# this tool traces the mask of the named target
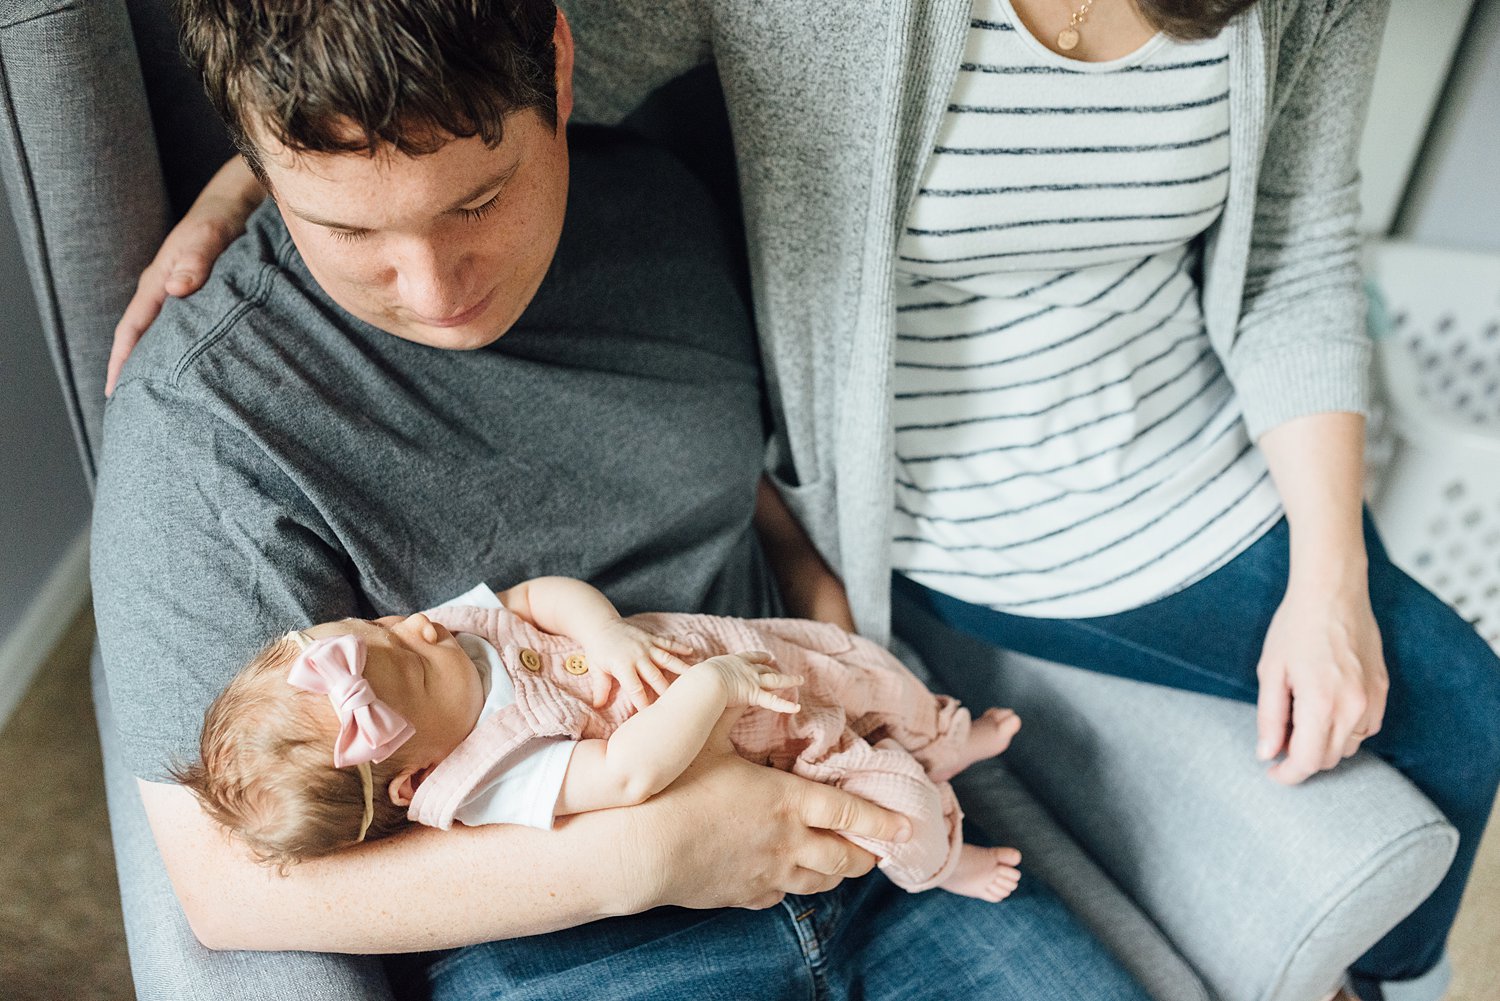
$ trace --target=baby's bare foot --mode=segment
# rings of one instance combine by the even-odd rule
[[[961,848],[959,861],[953,872],[940,886],[951,892],[997,903],[1011,894],[1017,887],[1021,874],[1016,867],[1021,860],[1021,853],[1013,848],[985,848],[964,843]]]
[[[1021,726],[1021,720],[1011,709],[991,708],[972,722],[968,738],[957,760],[948,768],[932,772],[931,777],[937,781],[946,781],[976,762],[993,757],[1005,751]]]

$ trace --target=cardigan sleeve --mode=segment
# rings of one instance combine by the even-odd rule
[[[560,4],[569,20],[576,48],[574,75],[576,113],[580,122],[615,125],[636,109],[658,87],[711,59],[706,0],[561,0]]]
[[[1253,438],[1286,421],[1319,412],[1366,412],[1369,399],[1371,344],[1365,329],[1365,303],[1360,266],[1358,150],[1387,8],[1387,0],[1349,0],[1321,4],[1316,17],[1298,16],[1283,41],[1267,143],[1262,162],[1239,322],[1225,362]]]

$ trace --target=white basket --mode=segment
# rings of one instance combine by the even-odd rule
[[[1369,255],[1372,278],[1384,305],[1386,330],[1377,347],[1378,368],[1389,407],[1388,421],[1395,445],[1373,505],[1392,559],[1473,622],[1490,644],[1500,651],[1500,256],[1447,251],[1393,242],[1375,245]]]

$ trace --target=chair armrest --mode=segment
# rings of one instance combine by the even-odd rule
[[[1293,789],[1274,784],[1254,757],[1254,707],[1005,654],[948,629],[906,602],[897,602],[896,626],[933,672],[938,686],[976,708],[1004,704],[1017,709],[1025,724],[1004,761],[1115,882],[1144,910],[1223,1001],[1307,1001],[1333,989],[1344,969],[1432,892],[1451,862],[1458,835],[1431,804],[1395,770],[1365,752]]]
[[[136,997],[141,1001],[392,1001],[393,994],[380,958],[291,952],[210,951],[198,943],[175,896],[148,825],[135,779],[124,764],[97,649],[92,666],[94,699],[103,755],[109,814]]]

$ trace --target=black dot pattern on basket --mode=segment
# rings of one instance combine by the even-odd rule
[[[1419,392],[1425,401],[1444,414],[1480,428],[1500,429],[1500,319],[1486,317],[1479,321],[1445,311],[1424,321],[1407,311],[1400,311],[1392,319],[1393,333],[1400,332],[1395,340],[1406,348],[1417,367]]]
[[[1492,646],[1500,650],[1500,497],[1477,496],[1462,480],[1454,480],[1444,485],[1440,495],[1449,507],[1427,519],[1424,541],[1410,559],[1411,568],[1436,593],[1472,623]]]

